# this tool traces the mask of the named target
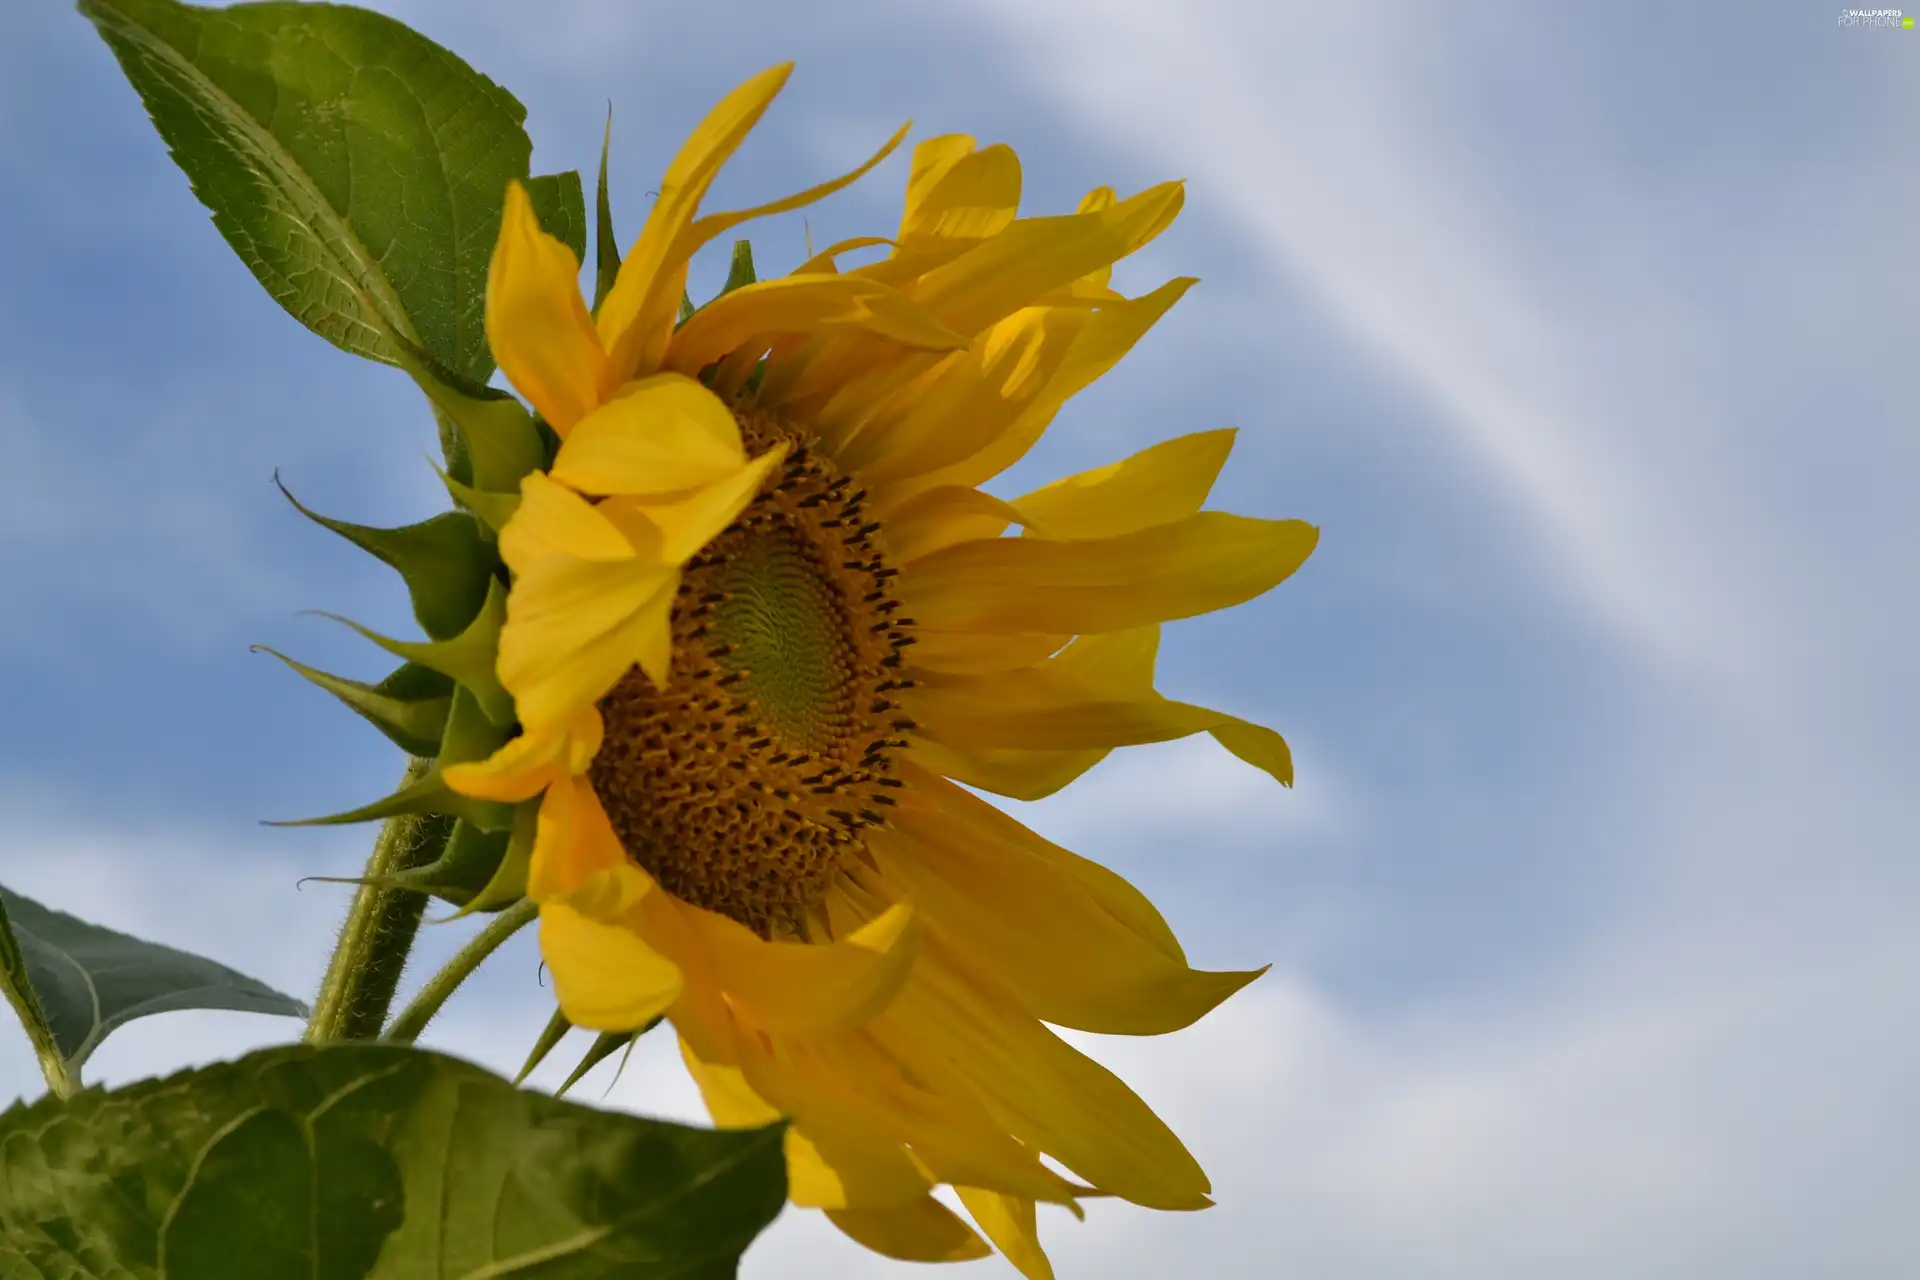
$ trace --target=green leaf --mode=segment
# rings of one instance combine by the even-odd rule
[[[391,741],[413,756],[433,756],[438,750],[451,706],[453,682],[441,674],[408,662],[377,685],[337,676],[300,663],[267,646],[255,645],[253,650],[273,655],[310,682],[327,691],[379,729]]]
[[[583,189],[578,171],[567,171],[562,173],[532,177],[527,183],[528,193],[536,215],[544,230],[567,245],[577,261],[584,261],[586,237],[586,222]]]
[[[346,351],[396,364],[395,338],[412,341],[464,376],[483,383],[493,368],[482,323],[484,285],[509,179],[527,178],[530,144],[522,126],[526,110],[515,98],[448,51],[389,18],[345,5],[270,3],[203,9],[166,0],[80,0],[79,8],[105,39],[218,229],[272,296],[301,322]]]
[[[205,958],[124,935],[54,910],[0,887],[0,964],[10,985],[22,976],[68,1069],[75,1075],[108,1033],[137,1018],[175,1010],[216,1009],[305,1017],[302,1004],[240,973]]]
[[[621,259],[611,214],[607,172],[611,127],[611,104],[609,106],[598,173],[596,200],[596,233],[594,310],[596,314],[617,279]]]
[[[783,1207],[786,1195],[783,1127],[719,1133],[598,1110],[521,1090],[473,1065],[413,1047],[381,1044],[291,1045],[112,1092],[93,1090],[0,1113],[0,1275],[185,1280],[401,1280],[533,1276],[588,1280],[723,1280],[736,1275],[740,1254]]]
[[[311,510],[292,495],[276,474],[275,482],[284,496],[301,514],[345,538],[393,568],[406,582],[416,619],[436,641],[456,636],[474,621],[486,599],[498,561],[494,548],[483,538],[473,516],[448,511],[419,523],[392,529],[364,526],[334,519]]]

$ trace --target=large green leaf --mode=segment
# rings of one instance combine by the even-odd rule
[[[0,888],[0,967],[23,974],[43,1021],[69,1071],[75,1074],[107,1035],[132,1019],[164,1012],[193,1009],[233,1010],[302,1017],[307,1012],[300,1003],[255,980],[208,959],[125,935],[47,908],[19,894]],[[11,938],[4,936],[7,918],[11,918]]]
[[[395,338],[410,341],[465,377],[484,382],[493,367],[483,332],[483,290],[507,182],[528,177],[530,144],[522,126],[526,110],[513,96],[449,52],[390,18],[355,8],[325,4],[264,3],[205,9],[165,0],[80,0],[79,7],[105,38],[217,227],[277,301],[310,328],[350,352],[397,364]],[[585,230],[578,175],[555,175],[536,182],[542,212],[572,244],[583,245]]]
[[[718,1280],[736,1275],[740,1253],[783,1207],[786,1191],[781,1127],[719,1133],[605,1112],[525,1091],[466,1063],[403,1045],[340,1044],[265,1049],[240,1060],[110,1092],[88,1090],[67,1101],[50,1098],[0,1114],[0,1276],[193,1280],[402,1280],[504,1277]]]

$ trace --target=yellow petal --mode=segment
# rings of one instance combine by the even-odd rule
[[[807,262],[795,270],[793,274],[837,273],[838,269],[837,258],[844,254],[866,248],[881,246],[894,246],[897,242],[884,237],[867,236],[850,238],[837,242],[809,258]]]
[[[1282,766],[1275,779],[1291,786],[1291,768],[1284,749],[1271,750],[1279,736],[1217,711],[1148,694],[1133,699],[1084,700],[1072,689],[1038,678],[1045,673],[1030,670],[979,676],[927,677],[901,695],[903,705],[926,736],[959,749],[1019,747],[1039,751],[1079,751],[1167,741],[1224,728],[1243,727],[1256,729],[1263,757]]]
[[[726,231],[749,220],[794,210],[815,202],[850,185],[869,172],[896,149],[912,127],[909,121],[900,127],[892,137],[861,165],[837,177],[782,199],[743,210],[711,215],[694,222],[682,235],[674,250],[675,256],[682,259],[689,258],[702,246]]]
[[[1204,502],[1232,446],[1235,431],[1228,429],[1191,434],[1157,444],[1120,462],[1064,478],[1015,500],[1012,505],[1046,537],[1058,539],[1089,539],[1127,533],[1193,515]]]
[[[557,556],[578,560],[614,563],[633,560],[637,553],[636,547],[597,507],[541,472],[532,472],[521,481],[521,501],[501,534],[499,543],[503,560],[518,575],[540,560]]]
[[[660,373],[636,381],[578,423],[556,455],[552,478],[582,493],[661,496],[681,494],[731,477],[746,460],[738,424],[731,410],[710,390],[680,373]]]
[[[443,766],[442,777],[453,790],[472,797],[517,803],[532,797],[557,779],[586,773],[603,740],[604,723],[596,707],[589,706],[567,723],[528,731],[509,741],[484,761]]]
[[[651,887],[651,878],[631,866],[590,782],[582,776],[557,779],[542,797],[528,872],[527,896],[542,903],[565,899],[575,908],[598,919],[611,920],[625,914]]]
[[[1213,972],[1190,969],[1119,923],[1067,872],[1030,855],[983,826],[967,824],[953,809],[922,804],[898,811],[891,828],[868,838],[885,876],[924,912],[929,923],[1015,994],[1034,1015],[1056,1025],[1109,1034],[1158,1035],[1188,1027],[1265,971]]]
[[[910,295],[936,317],[960,333],[978,333],[1047,292],[1136,251],[1169,223],[1184,197],[1179,183],[1165,183],[1096,213],[1018,220],[960,257],[927,273],[910,291]]]
[[[516,579],[508,600],[508,616],[500,634],[498,670],[502,684],[514,695],[517,712],[525,725],[547,725],[563,722],[604,697],[630,668],[643,660],[664,661],[657,652],[663,635],[670,644],[669,620],[680,571],[637,561],[610,564],[549,557],[532,564]]]
[[[865,1037],[839,1037],[812,1043],[815,1070],[833,1079],[857,1082],[857,1096],[886,1130],[901,1135],[937,1182],[988,1187],[1031,1198],[1071,1204],[1075,1193],[1073,1185],[1042,1165],[1034,1152],[1004,1133],[969,1094],[934,1092],[908,1080],[897,1063]]]
[[[1229,723],[1214,726],[1208,731],[1220,744],[1240,759],[1266,772],[1288,786],[1292,786],[1293,770],[1290,749],[1281,735],[1267,727],[1234,719]]]
[[[946,486],[928,490],[895,507],[876,509],[876,515],[882,522],[889,557],[901,564],[958,542],[1000,537],[1007,527],[1018,520],[1020,514],[1006,502],[973,488]]]
[[[883,1209],[909,1203],[925,1194],[933,1182],[900,1144],[863,1125],[814,1129],[797,1120],[785,1135],[790,1200],[801,1206],[826,1209],[863,1208]]]
[[[956,134],[927,139],[916,146],[906,192],[906,202],[897,238],[905,245],[920,239],[980,240],[1003,232],[1015,219],[1021,194],[1022,176],[1017,153],[1001,143],[977,151],[972,137]]]
[[[903,904],[845,938],[826,945],[763,940],[742,925],[716,913],[694,910],[688,913],[718,981],[744,1021],[774,1034],[816,1034],[848,1029],[864,1024],[893,998],[913,965],[918,939],[910,907]]]
[[[621,266],[615,283],[602,303],[597,319],[598,334],[609,355],[609,376],[616,384],[658,368],[680,300],[686,257],[674,254],[714,178],[764,113],[789,76],[793,64],[784,62],[745,81],[717,104],[687,140],[666,171],[645,226]]]
[[[555,431],[562,434],[597,404],[606,370],[606,357],[578,289],[580,263],[568,247],[541,229],[527,192],[520,182],[509,183],[500,233],[491,261],[485,302],[487,335],[496,363]]]
[[[1049,751],[997,748],[958,748],[927,738],[916,739],[912,748],[913,757],[926,768],[971,787],[1026,802],[1042,799],[1066,788],[1109,755],[1110,749],[1055,750]]]
[[[872,1034],[912,1072],[933,1082],[957,1075],[1010,1134],[1051,1155],[1096,1188],[1149,1208],[1196,1209],[1210,1205],[1208,1179],[1178,1139],[1131,1090],[1104,1068],[1072,1048],[1023,1009],[1017,999],[976,972],[963,972],[961,958],[931,934],[925,944],[929,954],[891,1007],[872,1024]]]
[[[541,792],[559,775],[558,761],[562,731],[556,729],[540,733],[526,733],[509,741],[485,760],[443,766],[442,777],[450,788],[463,795],[511,803],[522,802]]]
[[[980,1228],[1027,1280],[1054,1280],[1055,1273],[1038,1239],[1033,1200],[976,1188],[960,1187],[956,1189],[962,1202]]]
[[[1023,537],[971,542],[949,547],[904,566],[899,588],[911,616],[928,627],[962,630],[1090,633],[1122,630],[1227,608],[1261,594],[1289,576],[1313,550],[1319,531],[1305,522],[1261,520],[1213,512],[1202,513],[1126,535],[1070,543]]]
[[[1124,926],[1182,966],[1187,960],[1179,941],[1151,900],[1123,877],[1099,863],[1051,843],[1003,811],[907,760],[896,766],[910,794],[924,795],[964,821],[983,829],[992,839],[1017,849],[1072,876],[1097,903]]]
[[[827,1210],[827,1218],[842,1232],[866,1248],[887,1257],[914,1262],[941,1262],[970,1260],[990,1256],[991,1250],[977,1233],[947,1207],[928,1196],[904,1206],[880,1210]]]
[[[860,471],[868,483],[885,484],[901,477],[923,474],[965,459],[1001,433],[1044,393],[1072,347],[1072,327],[1055,314],[1031,308],[1004,319],[979,337],[965,354],[945,367],[931,385],[915,393],[913,407],[887,421],[880,413],[835,453],[841,467]],[[838,396],[821,411],[820,419],[829,426],[844,419],[848,403]]]
[[[553,976],[555,991],[562,1011],[573,1025],[608,1032],[634,1030],[666,1010],[681,993],[682,975],[676,966],[656,953],[630,929],[589,918],[564,903],[550,902],[542,906],[540,942],[543,956]]]
[[[714,1124],[720,1128],[758,1128],[782,1119],[781,1113],[756,1094],[736,1066],[703,1058],[683,1035],[680,1042],[683,1059],[698,1087]]]
[[[943,327],[894,289],[874,281],[834,275],[794,275],[751,284],[722,295],[699,310],[672,338],[666,358],[669,367],[692,375],[757,338],[848,330],[866,333],[906,347],[934,350],[965,348],[967,339]]]
[[[1141,297],[1105,306],[1090,314],[1070,311],[1050,312],[1048,323],[1071,331],[1072,346],[1041,397],[979,451],[960,462],[915,479],[915,488],[942,484],[979,485],[1018,461],[1039,439],[1059,407],[1118,363],[1196,281],[1180,277]]]
[[[1005,671],[1028,667],[1059,651],[1072,637],[1067,635],[1038,633],[984,633],[965,631],[944,631],[916,626],[913,636],[915,642],[910,651],[909,670],[954,673]]]
[[[724,477],[683,498],[665,502],[645,502],[637,507],[660,533],[659,556],[670,564],[682,564],[721,532],[752,502],[768,474],[785,458],[789,445],[782,441]]]

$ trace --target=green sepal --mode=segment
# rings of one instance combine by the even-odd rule
[[[521,500],[519,493],[499,493],[482,491],[462,483],[437,466],[436,471],[453,501],[469,511],[479,521],[483,537],[497,541],[498,536],[519,506]]]
[[[460,634],[479,614],[499,559],[494,549],[481,537],[475,519],[460,512],[444,512],[421,523],[390,529],[362,526],[320,515],[299,502],[275,475],[275,483],[300,513],[356,544],[397,571],[407,585],[416,619],[427,633],[438,641]]]
[[[532,415],[517,399],[500,390],[465,379],[416,346],[402,342],[399,347],[400,364],[432,402],[439,414],[458,428],[458,441],[443,441],[450,475],[461,482],[486,491],[517,493],[521,477],[544,466],[546,450]]]
[[[597,1065],[615,1053],[624,1050],[629,1057],[635,1041],[661,1023],[662,1018],[657,1016],[636,1031],[600,1034],[568,1077],[554,1093],[554,1097],[562,1097]],[[627,1060],[624,1056],[615,1076],[615,1081],[624,1069]]]
[[[452,816],[487,832],[506,832],[513,828],[517,805],[465,796],[447,786],[442,775],[443,766],[486,759],[509,739],[510,727],[496,724],[482,709],[473,691],[463,684],[456,687],[438,755],[429,769],[416,781],[372,803],[335,814],[309,819],[271,822],[266,825],[291,827],[343,825],[384,819],[405,814],[419,815],[442,814]]]
[[[377,685],[330,674],[301,663],[268,646],[256,645],[252,650],[273,655],[310,682],[327,691],[373,725],[400,748],[415,756],[431,756],[438,751],[452,701],[453,682],[442,674],[408,662]]]
[[[696,310],[691,300],[690,293],[683,289],[683,297],[676,324],[676,330],[692,318]]]
[[[451,903],[459,909],[437,923],[447,923],[475,912],[496,913],[524,899],[539,806],[538,800],[521,803],[513,812],[511,830],[483,830],[465,821],[457,823],[441,857],[432,864],[379,879],[376,883],[422,891]]]
[[[721,291],[722,295],[757,282],[750,243],[746,238],[734,242],[728,275]]]
[[[496,912],[507,908],[522,900],[526,895],[532,852],[537,833],[539,802],[536,798],[522,803],[515,812],[511,831],[504,834],[500,855],[493,865],[490,877],[454,917],[462,916],[473,912]]]
[[[577,261],[584,261],[586,227],[583,187],[578,172],[570,170],[553,174],[531,176],[526,183],[530,202],[543,229],[568,247]]]
[[[561,1010],[556,1007],[546,1027],[532,1048],[523,1066],[512,1081],[516,1087],[522,1084],[527,1078],[550,1054],[572,1029],[572,1025]]]
[[[413,889],[459,906],[470,903],[481,886],[489,881],[504,852],[511,833],[503,831],[485,831],[463,819],[456,822],[440,856],[434,862],[386,876],[374,878],[373,882],[387,887]]]
[[[617,279],[621,259],[611,214],[608,184],[608,158],[611,128],[611,109],[609,105],[598,174],[596,202],[595,287],[593,310],[597,314],[602,303]]]
[[[339,615],[322,612],[318,615],[343,623],[396,656],[450,677],[470,692],[489,719],[502,728],[514,722],[513,699],[500,684],[495,670],[500,629],[505,619],[507,588],[496,578],[492,578],[480,612],[463,632],[450,639],[425,642],[402,641],[386,637]]]

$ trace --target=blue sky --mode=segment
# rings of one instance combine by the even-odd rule
[[[1021,151],[1029,210],[1066,211],[1087,187],[1187,179],[1187,212],[1120,276],[1134,290],[1186,273],[1203,281],[1115,375],[1077,400],[1002,491],[1117,458],[1160,437],[1228,424],[1243,430],[1214,504],[1322,526],[1321,548],[1297,578],[1246,608],[1169,629],[1162,689],[1276,725],[1293,741],[1300,780],[1289,794],[1203,743],[1134,749],[1022,817],[1147,888],[1204,965],[1276,969],[1187,1034],[1095,1047],[1177,1126],[1214,1176],[1220,1207],[1195,1216],[1096,1206],[1088,1224],[1042,1221],[1062,1276],[1892,1277],[1920,1258],[1910,1194],[1920,1180],[1919,1044],[1909,987],[1920,962],[1915,636],[1920,626],[1920,401],[1912,374],[1920,274],[1920,33],[1837,28],[1837,6],[1352,6],[1126,0],[819,6],[559,0],[540,7],[417,0],[385,6],[504,83],[528,105],[537,168],[591,167],[611,99],[616,217],[630,236],[658,168],[715,96],[770,61],[798,59],[791,87],[714,193],[717,205],[753,203],[847,168],[909,115],[918,135],[963,130]],[[333,351],[275,308],[217,236],[91,29],[57,4],[11,13],[0,64],[0,760],[0,882],[105,923],[209,953],[305,995],[345,896],[297,878],[355,869],[371,833],[270,830],[257,820],[331,811],[385,790],[401,761],[361,724],[248,646],[263,642],[336,671],[378,672],[378,654],[304,608],[326,608],[396,633],[409,626],[398,584],[284,505],[271,473],[329,515],[396,524],[438,509],[430,423],[404,377]],[[511,1068],[548,1013],[528,946],[501,955],[447,1016],[436,1044]],[[179,1014],[125,1030],[95,1060],[102,1079],[129,1080],[284,1037],[293,1028],[237,1015]],[[806,1215],[789,1214],[748,1257],[747,1276],[899,1276]],[[809,215],[816,242],[891,229],[905,172],[900,159]],[[657,1045],[606,1094],[609,1103],[685,1117],[697,1103]],[[0,1035],[0,1099],[38,1087],[25,1046]],[[764,271],[799,260],[799,221],[755,230]]]

